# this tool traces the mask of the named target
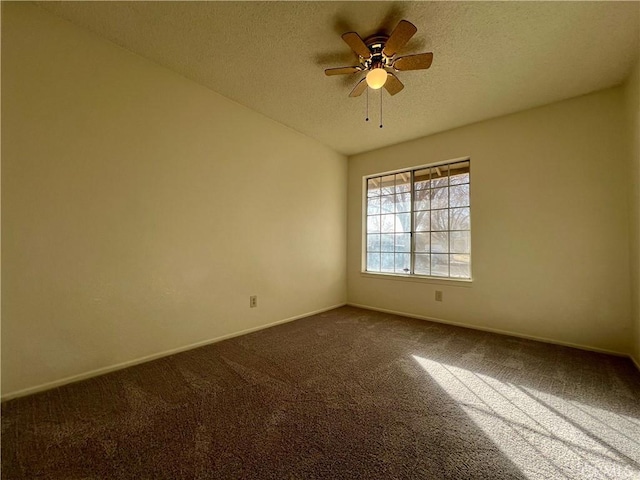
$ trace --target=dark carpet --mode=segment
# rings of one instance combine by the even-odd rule
[[[338,309],[31,396],[8,401],[2,405],[2,479],[513,479],[517,478],[640,479],[640,374],[628,359],[348,307]]]

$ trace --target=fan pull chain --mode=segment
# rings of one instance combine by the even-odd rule
[[[368,122],[369,120],[369,89],[367,86],[366,101],[366,116],[365,121]]]
[[[382,88],[380,88],[380,124],[379,128],[383,128],[383,119],[382,121],[383,115],[383,109],[382,105],[383,101]]]

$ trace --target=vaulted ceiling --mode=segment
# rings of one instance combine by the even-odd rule
[[[621,84],[639,57],[640,2],[147,2],[139,2],[37,2],[40,6],[74,23],[87,28],[129,50],[154,61],[221,94],[313,138],[344,154],[353,154]],[[366,95],[349,99],[348,94],[363,73],[338,77],[325,77],[324,68],[357,64],[357,57],[341,39],[342,32],[357,31],[363,38],[378,32],[390,33],[401,18],[416,24],[418,32],[399,54],[434,52],[433,66],[428,70],[397,73],[406,89],[392,97],[383,91],[383,129],[378,128],[380,91],[369,92],[371,122],[365,122]]]

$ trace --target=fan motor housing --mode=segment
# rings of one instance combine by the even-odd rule
[[[364,42],[371,52],[371,57],[367,59],[360,57],[360,61],[362,65],[366,70],[370,70],[374,68],[390,68],[392,64],[392,59],[383,54],[382,51],[389,37],[386,35],[379,34],[368,37]]]

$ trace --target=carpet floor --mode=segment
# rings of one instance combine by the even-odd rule
[[[640,479],[640,374],[628,359],[349,307],[341,308],[2,404],[2,479],[546,479]]]

